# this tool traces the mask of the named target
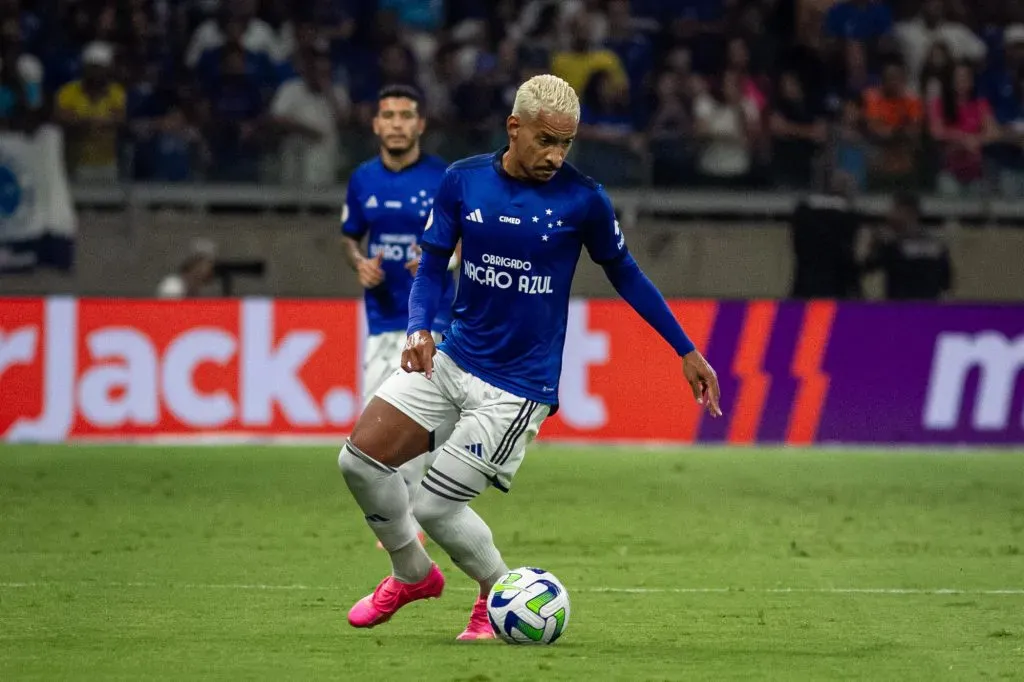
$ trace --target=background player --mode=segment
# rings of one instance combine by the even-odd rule
[[[406,489],[394,468],[426,449],[429,433],[444,423],[457,422],[412,501],[415,518],[457,565],[480,584],[480,594],[461,639],[493,638],[484,599],[493,584],[507,569],[487,525],[467,504],[491,484],[507,492],[525,451],[544,419],[556,409],[570,288],[581,249],[585,246],[620,294],[676,350],[695,399],[714,416],[720,416],[717,375],[681,329],[662,296],[630,256],[609,199],[601,187],[564,162],[578,128],[580,104],[569,84],[553,75],[534,76],[520,87],[507,126],[509,146],[506,150],[457,162],[446,172],[422,238],[423,257],[410,296],[409,336],[401,362],[405,372],[390,376],[367,407],[339,456],[339,465],[352,494],[392,560],[393,574],[351,608],[348,618],[353,627],[372,627],[385,621],[407,602],[441,595],[445,579],[415,537]],[[428,330],[446,285],[448,259],[461,237],[463,266],[451,326],[438,349]]]
[[[419,240],[447,165],[441,158],[421,153],[420,140],[425,128],[419,93],[412,87],[397,85],[383,88],[378,95],[378,109],[373,121],[373,130],[380,142],[380,155],[361,164],[351,176],[342,217],[343,244],[347,259],[365,290],[365,308],[368,332],[364,350],[363,395],[365,405],[388,376],[399,368],[401,354],[406,338],[409,293],[419,262]],[[454,284],[451,274],[446,277],[442,299],[431,327],[438,340],[450,323]],[[400,468],[412,495],[430,462],[430,455],[426,454],[407,463]],[[364,255],[360,242],[368,236],[368,255]],[[452,256],[449,271],[457,267],[457,256]]]

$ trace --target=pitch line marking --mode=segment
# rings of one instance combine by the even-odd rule
[[[820,594],[842,595],[846,594],[877,595],[942,596],[968,595],[981,596],[1024,596],[1024,588],[976,589],[954,588],[804,588],[790,587],[768,588],[687,587],[679,588],[615,587],[584,587],[572,589],[573,592],[601,594]],[[262,591],[339,591],[344,589],[338,586],[318,586],[299,584],[193,583],[129,582],[82,582],[0,582],[0,589],[23,589],[93,587],[113,589],[126,588],[206,590]],[[477,591],[475,587],[450,587],[452,591],[465,592]]]

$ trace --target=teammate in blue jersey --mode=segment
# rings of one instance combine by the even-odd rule
[[[425,126],[419,93],[409,86],[386,86],[378,95],[378,110],[373,122],[373,129],[380,142],[380,154],[359,166],[350,178],[341,227],[346,257],[365,290],[365,311],[368,330],[363,359],[363,396],[365,405],[389,376],[398,370],[406,336],[409,294],[420,259],[419,241],[447,165],[441,158],[421,153],[420,140]],[[454,279],[450,273],[445,278],[440,303],[429,327],[438,341],[451,320],[451,305],[454,294]],[[426,454],[400,467],[412,497],[431,460],[431,455]],[[361,242],[368,238],[367,256],[363,254]],[[450,432],[442,427],[439,437],[442,442]],[[452,257],[449,269],[457,267],[457,257]]]
[[[537,434],[542,421],[556,409],[571,281],[583,247],[602,268],[618,292],[674,349],[695,399],[714,417],[721,416],[717,375],[680,327],[660,293],[634,262],[604,189],[563,161],[576,134],[580,102],[570,86],[552,74],[532,77],[519,88],[507,125],[510,146],[498,152],[457,162],[446,171],[421,240],[423,254],[410,295],[410,312],[401,372],[389,376],[368,405],[339,456],[339,464],[350,491],[391,558],[393,573],[351,608],[347,618],[354,627],[372,627],[384,622],[407,602],[440,596],[445,580],[415,536],[407,490],[396,468],[428,447],[429,433],[446,424],[456,424],[410,504],[421,527],[481,588],[467,628],[457,639],[484,639],[494,637],[487,615],[486,597],[495,580],[508,570],[486,524],[467,504],[491,485],[507,492],[529,444]],[[439,347],[428,330],[445,291],[449,258],[461,238],[463,264],[450,327]]]

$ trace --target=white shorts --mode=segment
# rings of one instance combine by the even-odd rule
[[[525,399],[498,388],[463,370],[446,354],[439,352],[435,355],[432,378],[428,380],[423,374],[400,371],[391,375],[377,392],[377,396],[393,405],[428,431],[435,431],[449,424],[455,424],[453,433],[444,443],[442,449],[484,473],[497,488],[507,492],[524,457],[527,445],[535,438],[543,421],[549,414],[550,406]]]
[[[408,335],[403,331],[394,331],[369,336],[366,340],[364,351],[362,388],[363,405],[366,405],[389,376],[400,369],[401,355]],[[436,332],[431,332],[437,344],[441,342],[441,335]]]

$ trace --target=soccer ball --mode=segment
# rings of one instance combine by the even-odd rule
[[[489,618],[493,629],[500,638],[511,644],[551,644],[561,636],[568,624],[570,613],[570,602],[568,592],[559,580],[551,573],[539,568],[522,567],[511,571],[500,578],[490,591],[487,604]]]

